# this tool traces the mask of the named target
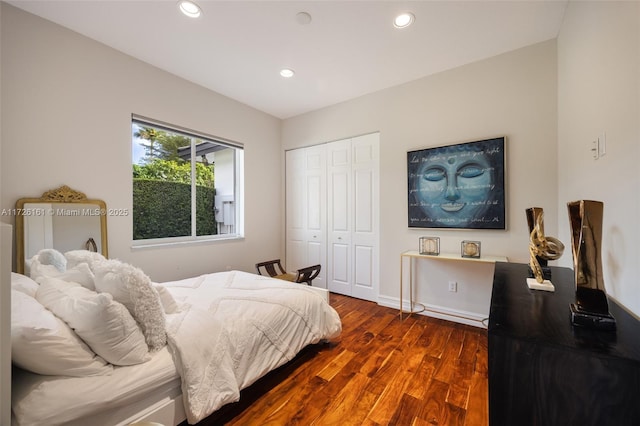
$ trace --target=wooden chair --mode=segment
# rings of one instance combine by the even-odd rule
[[[299,269],[294,273],[289,273],[283,268],[279,259],[256,263],[256,270],[259,275],[263,275],[263,269],[267,276],[298,283],[307,283],[307,285],[312,285],[312,281],[319,275],[321,269],[321,265],[315,265]]]

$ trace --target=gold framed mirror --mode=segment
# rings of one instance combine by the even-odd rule
[[[38,198],[22,198],[16,201],[16,272],[25,274],[27,261],[40,250],[46,248],[53,248],[63,253],[70,250],[85,249],[99,252],[108,258],[107,229],[107,211],[106,204],[103,200],[95,199],[88,199],[85,194],[64,185],[58,188],[47,191]]]

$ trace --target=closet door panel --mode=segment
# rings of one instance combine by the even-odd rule
[[[374,212],[373,175],[373,170],[356,170],[354,173],[354,196],[355,200],[354,207],[354,231],[361,233],[373,233]]]
[[[306,186],[307,194],[306,200],[308,208],[307,209],[307,230],[318,232],[322,229],[321,212],[321,206],[323,205],[323,201],[321,198],[321,181],[320,183],[321,176],[314,175],[307,177],[307,182]]]
[[[351,236],[351,241],[353,248],[353,265],[354,271],[352,296],[377,302],[379,283],[379,273],[378,269],[379,259],[379,197],[378,193],[379,183],[379,134],[373,134],[352,138],[352,170],[354,194],[353,199],[353,226]]]
[[[319,242],[307,241],[307,250],[306,248],[307,257],[306,261],[309,266],[319,264],[323,267],[321,269],[321,273],[312,284],[316,284],[316,280],[321,277],[326,277],[326,272],[322,274],[322,269],[326,267],[325,256],[324,244],[322,244]]]
[[[329,265],[330,265],[329,269],[330,271],[328,287],[330,291],[345,295],[352,295],[350,275],[350,245],[344,243],[336,242],[331,244],[331,253]]]
[[[345,140],[333,142],[328,144],[328,148],[330,153],[330,162],[329,167],[333,169],[334,168],[344,168],[348,169],[351,165],[350,154],[350,139]]]
[[[332,199],[330,203],[331,208],[330,212],[331,224],[331,232],[349,232],[349,174],[345,171],[339,171],[341,172],[336,172],[331,175],[331,187]]]
[[[354,286],[352,294],[353,296],[363,298],[363,295],[368,297],[373,289],[373,267],[374,251],[372,247],[355,245],[354,248]]]
[[[327,167],[328,189],[327,193],[328,221],[329,259],[328,269],[329,273],[328,280],[328,287],[330,291],[346,295],[351,295],[352,276],[351,267],[351,206],[352,202],[351,155],[351,141],[348,139],[327,144],[327,154],[328,162]]]
[[[288,212],[287,222],[289,229],[303,230],[305,227],[305,209],[304,203],[300,203],[305,199],[304,190],[304,181],[298,180],[297,179],[290,183],[289,197],[292,201],[290,205],[287,206],[287,214]]]
[[[306,226],[305,219],[305,182],[304,153],[296,150],[286,152],[286,167],[285,171],[286,175],[286,191],[285,195],[286,199],[286,226],[287,230],[304,230]]]
[[[297,267],[303,267],[320,264],[321,268],[320,273],[313,282],[313,286],[327,288],[327,264],[326,259],[327,253],[326,196],[327,198],[326,145],[305,148],[306,164],[306,235],[306,259]]]
[[[286,206],[285,210],[286,218],[286,258],[284,262],[285,267],[291,268],[293,267],[288,265],[296,265],[304,261],[306,250],[306,205],[305,200],[306,196],[305,183],[305,152],[298,150],[287,151],[285,157],[285,169],[286,177],[285,188]]]
[[[360,165],[364,165],[368,167],[371,163],[377,159],[376,150],[374,144],[376,138],[377,140],[377,135],[366,135],[355,138],[352,139],[353,145],[353,166],[357,168]]]
[[[287,260],[286,265],[291,265],[304,264],[306,261],[306,255],[307,251],[306,242],[303,238],[297,239],[292,238],[288,240],[287,249]],[[282,265],[287,269],[293,271],[298,268]]]
[[[309,176],[307,179],[307,202],[308,206],[307,213],[307,223],[306,242],[307,246],[305,264],[299,266],[301,267],[324,263],[324,256],[321,255],[324,248],[324,235],[326,231],[322,220],[324,215],[321,210],[324,205],[324,197],[320,197],[322,193],[321,188],[320,176]]]
[[[326,288],[326,255],[327,250],[326,208],[326,149],[324,145],[286,151],[286,263],[285,267],[289,272],[293,272],[297,269],[316,264],[322,265],[321,273],[313,282],[313,286]]]

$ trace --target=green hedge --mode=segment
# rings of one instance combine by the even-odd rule
[[[133,179],[133,240],[169,237],[186,236],[191,235],[190,207],[191,203],[191,189],[189,184],[145,179]],[[196,215],[196,227],[197,235],[213,235],[217,233],[215,219],[213,211],[214,203],[215,189],[201,186],[197,186]]]

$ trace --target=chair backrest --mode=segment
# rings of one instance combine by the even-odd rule
[[[318,276],[321,270],[321,264],[315,265],[299,269],[297,272],[296,283],[302,283],[306,281],[307,285],[312,285],[312,281]]]
[[[277,275],[281,275],[286,273],[280,262],[280,259],[273,260],[257,263],[255,265],[258,274],[263,275],[261,268],[263,268],[268,276],[273,277]],[[278,271],[276,270],[276,266],[280,270]]]

